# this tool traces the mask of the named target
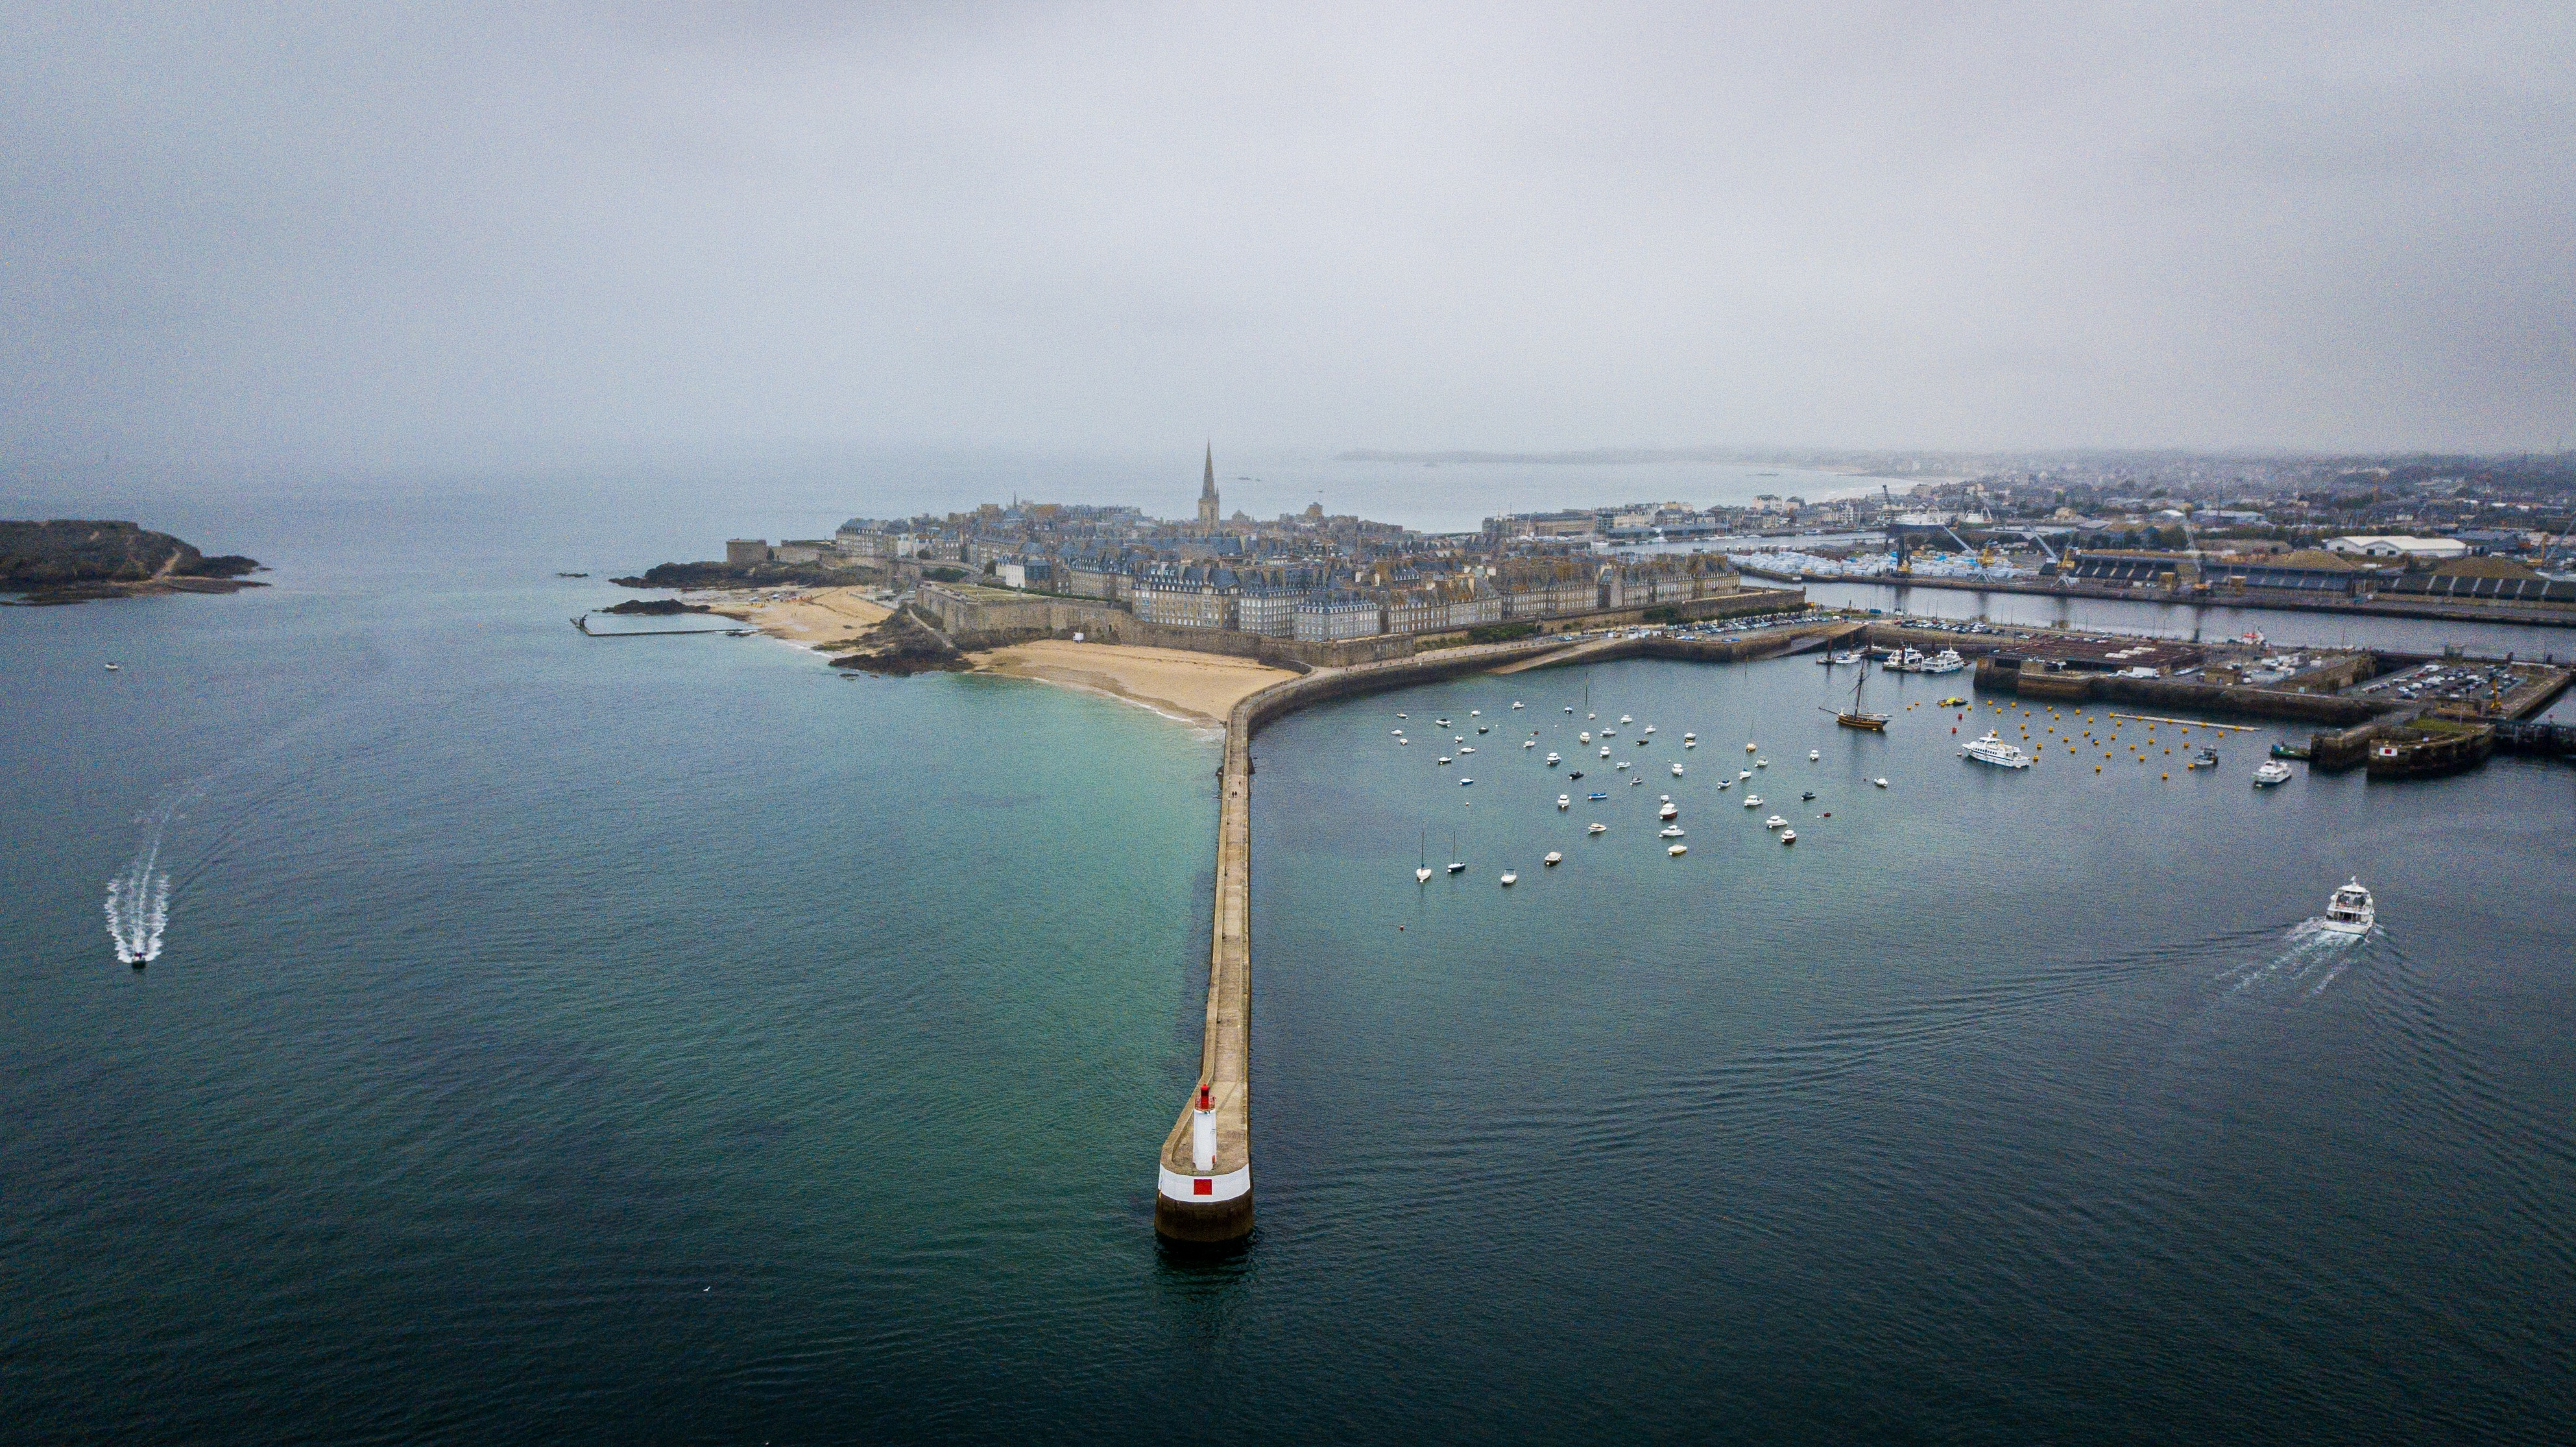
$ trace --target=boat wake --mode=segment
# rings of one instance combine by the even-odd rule
[[[2303,989],[2310,997],[2322,993],[2353,961],[2355,948],[2369,938],[2327,929],[2323,917],[2313,917],[2296,924],[2286,933],[2282,948],[2267,960],[2237,965],[2221,972],[2216,978],[2232,985],[2232,992],[2240,993],[2257,987]]]
[[[130,965],[148,964],[162,953],[172,887],[169,871],[163,867],[164,844],[172,823],[184,803],[203,793],[211,775],[172,790],[158,807],[139,817],[144,829],[136,852],[125,868],[108,881],[104,907],[110,935],[119,962]]]

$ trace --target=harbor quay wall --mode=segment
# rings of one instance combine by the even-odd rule
[[[1995,653],[1980,661],[1974,674],[1977,688],[2048,700],[2112,702],[2223,712],[2340,726],[2366,724],[2392,709],[2391,703],[2332,695],[2158,679],[2136,679],[2096,674],[2028,668],[2008,654]]]
[[[2542,627],[2576,627],[2576,610],[2560,605],[2504,601],[2394,602],[2382,595],[2369,598],[2337,597],[2267,589],[2197,589],[2129,588],[2048,581],[2004,581],[1949,578],[1800,575],[1738,564],[1739,572],[1782,582],[1874,584],[1902,589],[1916,587],[1975,593],[1996,593],[2296,612],[2336,613],[2425,620],[2481,622]]]

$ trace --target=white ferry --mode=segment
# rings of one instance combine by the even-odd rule
[[[2320,924],[2324,931],[2355,936],[2366,935],[2375,924],[2375,903],[2371,892],[2360,885],[2356,876],[2347,885],[2337,888],[2332,895],[2325,915]]]
[[[2254,770],[2252,776],[2255,787],[2269,787],[2286,782],[2293,776],[2293,772],[2288,765],[2277,760],[2267,760]]]
[[[2005,768],[2022,769],[2031,767],[2033,760],[2015,746],[2002,740],[1996,732],[1990,729],[1985,735],[1962,746],[1962,757]]]
[[[1945,648],[1940,652],[1923,661],[1917,671],[1926,674],[1945,674],[1960,671],[1966,666],[1964,660],[1955,649]]]

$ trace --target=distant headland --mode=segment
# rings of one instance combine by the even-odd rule
[[[32,521],[0,520],[0,591],[25,595],[12,601],[21,606],[61,605],[99,599],[182,592],[225,593],[262,585],[244,576],[262,567],[255,559],[237,555],[208,556],[183,539],[126,521],[68,520]]]

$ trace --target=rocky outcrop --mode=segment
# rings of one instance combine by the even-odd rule
[[[262,565],[239,554],[209,557],[184,540],[125,521],[53,520],[49,521],[0,521],[0,590],[25,592],[27,604],[65,603],[149,593],[186,592],[228,592],[262,585],[243,578]]]
[[[653,616],[673,616],[687,614],[703,614],[712,611],[708,605],[683,603],[673,599],[656,599],[652,600],[629,600],[598,610],[607,614]]]
[[[856,651],[830,659],[832,668],[891,676],[904,676],[932,671],[967,671],[973,665],[946,637],[907,612],[898,612],[878,622],[852,640],[834,647],[855,645]]]
[[[631,588],[694,589],[764,586],[844,586],[854,581],[854,573],[807,564],[768,563],[739,567],[716,561],[658,563],[640,575],[610,579],[615,584]]]

